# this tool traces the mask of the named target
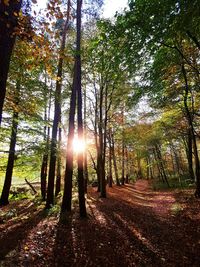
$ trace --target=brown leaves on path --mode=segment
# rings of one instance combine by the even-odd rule
[[[37,209],[34,205],[29,207],[32,211],[30,216],[22,222],[16,221],[19,226],[15,226],[15,222],[8,221],[0,226],[4,230],[0,236],[0,245],[7,247],[0,254],[2,261],[1,266],[34,266],[38,267],[43,266],[64,266],[110,266],[199,266],[200,234],[199,201],[191,197],[192,192],[188,191],[184,192],[169,191],[155,192],[150,189],[147,181],[142,180],[138,180],[135,185],[130,184],[123,186],[108,189],[108,199],[100,198],[94,188],[89,189],[87,201],[88,219],[79,219],[76,207],[72,214],[66,214],[61,217],[54,213],[47,217],[42,209]],[[7,230],[5,226],[9,226]]]

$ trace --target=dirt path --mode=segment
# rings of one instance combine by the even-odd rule
[[[183,193],[173,192],[155,192],[151,190],[147,182],[143,180],[138,180],[135,185],[127,185],[119,187],[115,186],[108,190],[108,195],[107,199],[99,198],[95,188],[89,190],[87,202],[87,209],[89,214],[87,219],[79,219],[76,211],[65,218],[60,218],[56,208],[52,210],[50,215],[43,211],[43,206],[39,206],[28,201],[22,202],[15,207],[16,213],[19,217],[10,218],[6,223],[0,224],[0,259],[1,261],[0,266],[22,266],[39,267],[92,266],[96,267],[117,266],[121,267],[136,266],[153,267],[162,266],[200,266],[200,217],[199,212],[200,206],[199,201],[191,197],[189,190]]]

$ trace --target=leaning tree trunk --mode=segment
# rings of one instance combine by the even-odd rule
[[[16,89],[15,104],[15,109],[13,113],[12,125],[11,138],[10,144],[9,153],[6,171],[5,179],[3,188],[0,200],[0,204],[1,206],[6,205],[9,203],[9,195],[12,179],[13,170],[15,157],[15,149],[17,137],[18,123],[19,111],[18,113],[19,99],[19,95],[20,85],[18,81],[17,83]]]
[[[60,52],[59,57],[58,68],[56,84],[55,99],[55,105],[54,116],[52,132],[52,137],[50,151],[50,161],[49,165],[48,184],[47,195],[46,208],[50,208],[54,203],[54,188],[55,172],[56,164],[57,142],[57,132],[59,121],[61,114],[61,84],[63,68],[64,52],[65,48],[67,31],[69,26],[69,22],[70,10],[71,5],[70,0],[68,0],[68,4],[67,17],[64,27],[62,36]]]
[[[15,41],[16,37],[14,33],[17,23],[18,14],[20,10],[22,2],[22,0],[12,0],[14,1],[9,1],[9,3],[8,4],[4,3],[7,1],[0,1],[0,62],[0,115],[0,124],[1,126],[2,114],[3,107],[6,91],[6,83],[8,75],[10,60]]]

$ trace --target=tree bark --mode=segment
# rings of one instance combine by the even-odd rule
[[[77,109],[78,129],[78,139],[83,141],[84,140],[83,135],[83,129],[82,108],[82,91],[81,80],[82,76],[81,69],[81,14],[82,0],[77,0],[77,53],[76,57],[77,65],[77,78],[76,76],[77,82],[77,99],[78,97],[77,105]],[[79,207],[80,217],[86,217],[85,195],[84,178],[84,172],[83,151],[81,151],[78,155],[78,185],[79,203]]]
[[[51,207],[54,203],[54,187],[55,173],[56,163],[57,143],[57,133],[58,125],[61,114],[61,83],[63,67],[64,54],[64,50],[65,48],[67,31],[69,26],[69,21],[70,9],[71,5],[70,0],[68,0],[68,4],[67,17],[64,27],[62,36],[60,52],[59,57],[58,68],[56,84],[55,99],[55,105],[54,116],[52,132],[52,137],[50,151],[50,161],[49,166],[48,183],[47,196],[46,207],[47,209]]]
[[[129,156],[127,146],[125,150],[126,162],[126,172],[125,183],[127,183],[128,185],[129,181]]]
[[[47,128],[46,124],[49,122],[50,118],[51,100],[52,88],[50,90],[49,104],[48,109],[48,115],[47,112],[47,90],[47,85],[46,76],[45,77],[45,95],[46,103],[44,119],[45,123],[44,130],[44,141],[46,142],[45,146],[45,150],[43,155],[41,169],[40,175],[41,185],[41,192],[42,200],[45,201],[46,199],[46,187],[47,171],[48,165],[49,147],[50,131],[50,127],[48,126]],[[52,86],[52,84],[51,83],[51,88]],[[44,74],[46,75],[46,73]]]
[[[59,139],[58,146],[57,161],[57,168],[56,179],[56,183],[55,196],[59,196],[57,195],[60,193],[61,189],[61,166],[62,168],[61,159],[61,143],[62,139],[61,137],[62,131],[61,126],[60,124],[59,131]]]
[[[17,137],[18,123],[19,111],[18,113],[19,97],[20,83],[17,81],[15,97],[15,109],[13,113],[12,125],[11,138],[10,144],[9,153],[6,171],[5,179],[3,188],[0,200],[0,206],[3,206],[9,204],[9,195],[12,179],[13,170],[14,166],[15,154],[15,149]]]
[[[169,187],[170,187],[167,176],[165,170],[165,169],[162,157],[160,147],[159,148],[158,144],[156,144],[155,147],[157,155],[158,160],[159,162],[160,170],[162,177],[167,185]]]
[[[116,185],[119,186],[120,186],[118,171],[116,158],[115,151],[115,146],[113,133],[111,133],[112,151],[113,160],[115,175],[116,181]]]
[[[125,182],[125,148],[124,133],[124,104],[123,102],[122,113],[122,173],[121,182],[123,186]]]
[[[16,14],[18,14],[20,10],[22,2],[22,0],[18,1],[14,0],[9,2],[8,6],[3,2],[5,1],[0,1],[0,58],[1,62],[0,67],[0,124],[1,126],[2,116],[3,106],[6,93],[6,84],[8,75],[10,60],[14,45],[16,37],[16,36],[14,32],[17,25],[17,19],[18,21]]]
[[[101,86],[100,90],[100,94],[99,111],[99,159],[98,157],[99,162],[99,166],[98,171],[99,171],[100,187],[100,193],[101,197],[106,197],[106,192],[105,187],[106,189],[105,174],[105,170],[104,161],[103,156],[104,158],[103,151],[104,153],[103,130],[103,86]]]
[[[109,127],[109,139],[108,137],[109,145],[109,158],[108,169],[109,167],[108,172],[108,183],[109,187],[112,187],[113,178],[112,177],[112,150],[111,135],[111,130]]]
[[[186,151],[188,162],[188,169],[190,177],[190,179],[194,181],[195,179],[193,167],[193,160],[192,145],[192,134],[190,129],[188,130],[187,139],[187,151]]]
[[[85,193],[87,193],[88,176],[88,171],[87,154],[87,123],[86,119],[87,115],[86,110],[87,112],[86,107],[86,89],[85,87],[84,94],[84,140],[86,147],[85,146],[84,157],[84,180],[85,186],[84,184],[85,189]]]
[[[189,87],[187,77],[187,75],[184,63],[182,63],[182,72],[185,84],[184,104],[186,115],[188,122],[189,128],[193,142],[193,147],[195,163],[196,184],[196,188],[195,195],[197,198],[200,198],[200,166],[198,152],[197,146],[195,133],[193,124],[193,120],[188,106],[188,101]]]

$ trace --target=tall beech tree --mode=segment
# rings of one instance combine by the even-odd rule
[[[82,77],[81,70],[81,14],[82,0],[77,0],[77,52],[77,58],[76,56],[77,64],[77,110],[78,130],[78,139],[83,141],[84,142],[83,128],[82,107],[82,96],[81,75]],[[78,152],[78,184],[79,202],[80,216],[82,217],[86,217],[85,196],[84,197],[85,192],[84,179],[84,160],[83,151]]]
[[[77,100],[77,109],[78,131],[78,139],[83,142],[84,138],[83,133],[82,105],[82,101],[81,72],[81,14],[82,0],[77,0],[77,10],[76,16],[77,20],[76,27],[76,52],[75,57],[74,76],[71,97],[70,103],[69,126],[68,138],[67,149],[66,166],[65,175],[65,181],[63,198],[62,203],[62,211],[71,211],[72,189],[73,162],[73,148],[74,130],[75,126],[74,122],[76,105]],[[86,214],[85,199],[84,193],[85,195],[84,178],[84,170],[83,151],[78,152],[78,182],[79,204],[80,216],[85,218]]]
[[[6,169],[6,173],[5,177],[4,184],[0,200],[0,206],[3,206],[8,204],[9,202],[9,196],[12,179],[13,170],[15,158],[15,150],[17,138],[17,133],[18,127],[19,121],[18,123],[19,117],[19,99],[20,89],[21,83],[20,85],[20,80],[17,80],[16,85],[14,104],[15,105],[14,108],[12,120],[11,132],[10,143],[8,160]]]
[[[63,69],[64,53],[66,42],[66,37],[69,26],[70,16],[71,2],[72,1],[68,0],[67,9],[67,17],[62,31],[62,35],[60,48],[58,64],[57,71],[56,87],[55,92],[55,98],[54,115],[52,131],[52,134],[50,150],[50,160],[49,165],[48,182],[47,197],[46,204],[46,208],[50,208],[54,203],[54,185],[55,175],[57,152],[57,137],[58,125],[60,120],[61,112],[61,91],[62,81]]]
[[[22,4],[22,0],[15,0],[11,1],[1,1],[0,4],[0,57],[1,61],[0,66],[0,124],[1,126],[2,114],[3,106],[6,93],[6,83],[8,75],[10,60],[14,45],[16,37],[16,33],[15,33],[18,20],[19,12]]]

